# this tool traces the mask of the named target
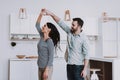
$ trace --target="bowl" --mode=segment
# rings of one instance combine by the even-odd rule
[[[21,59],[25,58],[25,55],[16,55],[17,58]]]

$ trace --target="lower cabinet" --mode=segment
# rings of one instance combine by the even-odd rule
[[[38,72],[37,59],[10,59],[9,62],[9,80],[38,80]],[[120,78],[120,59],[114,58],[115,59],[99,58],[91,58],[90,61],[90,68],[100,69],[100,71],[95,72],[98,74],[99,80],[119,80]],[[54,58],[53,69],[53,71],[52,80],[67,80],[66,69],[66,63],[64,59],[65,58]],[[92,73],[93,72],[90,72],[90,77]]]
[[[35,59],[10,59],[9,62],[9,80],[38,80],[38,71],[37,60]],[[53,66],[54,64],[53,69],[53,71],[52,80],[67,80],[66,71],[66,63],[64,59],[65,58],[55,58],[54,61]]]
[[[66,66],[66,62],[65,62],[64,58],[56,58],[55,57],[54,62],[53,66],[54,64],[53,69],[53,73],[52,80],[67,80]]]
[[[11,59],[9,62],[9,80],[38,80],[38,68],[37,65],[36,67],[37,63],[36,61],[38,60],[33,60],[19,59]]]

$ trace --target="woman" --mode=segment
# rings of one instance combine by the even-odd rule
[[[53,24],[48,22],[48,23],[45,24],[42,28],[41,30],[40,25],[41,19],[44,14],[44,10],[41,10],[40,14],[39,15],[36,23],[36,27],[39,33],[41,38],[40,37],[40,41],[39,41],[37,46],[38,48],[38,62],[39,72],[38,70],[39,74],[39,80],[51,80],[53,67],[53,62],[54,50],[55,52],[54,48],[57,47],[58,42],[59,44],[60,39],[60,35],[57,29]]]

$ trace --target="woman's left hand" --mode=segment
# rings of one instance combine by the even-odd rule
[[[47,80],[48,76],[48,70],[45,70],[43,74],[43,80]]]

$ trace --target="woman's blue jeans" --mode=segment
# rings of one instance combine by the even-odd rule
[[[67,76],[68,80],[84,80],[84,79],[81,75],[81,73],[84,67],[84,65],[73,65],[67,64]]]

